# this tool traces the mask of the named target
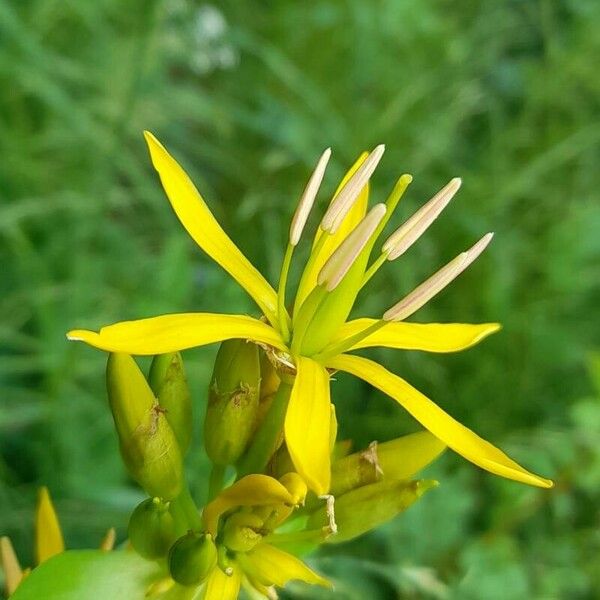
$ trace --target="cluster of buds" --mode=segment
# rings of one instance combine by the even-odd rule
[[[191,405],[180,355],[155,356],[147,383],[131,356],[111,355],[108,365],[109,396],[124,460],[130,473],[151,496],[135,509],[129,521],[129,540],[134,550],[145,559],[164,562],[168,572],[150,587],[150,595],[180,588],[204,589],[208,599],[212,589],[232,588],[231,598],[235,598],[242,585],[267,598],[275,598],[275,588],[295,579],[328,587],[329,582],[305,565],[298,557],[322,545],[343,542],[363,534],[405,510],[437,482],[429,480],[412,481],[413,476],[444,450],[444,444],[426,431],[381,444],[373,443],[365,451],[350,453],[349,442],[336,442],[336,426],[332,427],[330,446],[332,461],[331,491],[327,496],[317,496],[295,470],[281,430],[275,436],[271,430],[281,419],[275,414],[285,409],[287,394],[282,392],[294,371],[270,360],[263,348],[242,340],[224,341],[218,351],[209,388],[204,424],[204,447],[213,465],[208,502],[200,511],[189,494],[180,463],[190,439]]]
[[[413,476],[442,452],[446,446],[426,431],[381,444],[372,443],[365,451],[350,453],[349,441],[336,442],[336,425],[332,429],[330,444],[332,463],[331,491],[327,496],[316,496],[294,468],[281,430],[277,436],[260,434],[272,422],[282,422],[272,414],[282,409],[281,383],[294,376],[291,369],[276,369],[263,348],[243,340],[224,341],[218,352],[209,389],[204,424],[204,446],[213,466],[210,497],[202,508],[191,497],[182,465],[192,439],[192,402],[180,354],[156,355],[146,378],[133,358],[125,354],[110,354],[107,366],[108,397],[124,466],[149,496],[131,512],[124,551],[160,565],[152,583],[143,590],[145,596],[155,598],[184,598],[186,591],[204,591],[204,598],[237,598],[240,588],[250,588],[255,596],[276,598],[276,589],[293,579],[327,587],[331,583],[307,566],[299,557],[316,549],[319,545],[343,542],[363,534],[405,510],[437,482],[428,480],[412,481]],[[45,489],[41,491],[36,520],[38,562],[64,552],[64,543],[56,514]],[[20,585],[30,571],[21,569],[8,539],[3,537],[1,554],[9,594],[27,591],[27,585]],[[116,533],[111,529],[100,547],[105,550],[113,547]],[[265,463],[262,472],[245,472],[257,463]]]

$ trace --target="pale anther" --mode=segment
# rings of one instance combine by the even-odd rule
[[[461,186],[461,178],[454,178],[393,233],[390,236],[383,245],[382,252],[387,255],[387,260],[394,260],[403,254],[420,238],[430,225],[434,222],[451,200]]]
[[[472,247],[459,255],[392,307],[382,316],[384,321],[400,321],[410,316],[441,291],[469,266],[485,249],[493,237],[493,233],[489,233],[484,236]]]
[[[331,234],[335,233],[341,224],[344,218],[359,196],[361,191],[364,187],[373,173],[381,159],[386,147],[382,144],[376,147],[368,156],[332,201],[321,222],[321,228],[325,231]]]
[[[297,246],[319,189],[322,182],[327,165],[331,155],[331,148],[327,148],[321,156],[308,182],[294,214],[291,224],[289,238],[290,245]]]
[[[381,203],[374,206],[364,218],[350,233],[343,241],[327,261],[319,273],[317,281],[319,285],[324,286],[327,291],[331,291],[336,288],[353,264],[356,259],[368,242],[374,232],[386,213],[386,206]]]

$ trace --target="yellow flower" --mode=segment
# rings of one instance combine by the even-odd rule
[[[99,332],[76,330],[68,333],[69,339],[80,340],[105,351],[142,355],[162,354],[236,338],[249,340],[265,348],[273,360],[291,375],[284,426],[285,439],[295,467],[316,494],[325,494],[330,486],[330,373],[339,370],[353,374],[392,397],[428,430],[458,454],[494,474],[536,486],[551,487],[553,482],[531,473],[457,421],[404,380],[377,363],[349,352],[375,346],[436,352],[452,352],[468,348],[499,329],[499,324],[420,324],[403,322],[467,268],[487,246],[493,234],[488,234],[440,270],[377,319],[346,320],[360,290],[383,263],[400,257],[420,236],[447,205],[460,186],[460,179],[454,179],[386,240],[378,257],[369,265],[369,257],[377,239],[412,178],[408,175],[401,176],[385,204],[376,204],[368,213],[368,182],[384,151],[383,145],[361,156],[342,181],[320,224],[298,286],[292,312],[287,311],[285,297],[290,264],[323,177],[330,151],[325,151],[307,185],[293,219],[277,292],[227,236],[182,168],[151,133],[145,133],[150,155],[175,213],[195,242],[242,286],[262,310],[265,318],[215,313],[172,314],[119,323],[102,328]]]
[[[242,586],[256,592],[262,597],[274,597],[274,587],[284,587],[288,581],[297,580],[310,584],[331,587],[329,582],[311,569],[300,559],[269,542],[272,532],[290,517],[296,509],[304,504],[307,488],[300,476],[292,472],[278,480],[262,474],[253,474],[242,478],[224,490],[203,509],[203,530],[207,538],[218,540],[218,561],[212,564],[205,581],[201,583],[204,593],[203,600],[236,600]],[[320,541],[327,536],[318,532]],[[198,570],[194,561],[192,570]]]

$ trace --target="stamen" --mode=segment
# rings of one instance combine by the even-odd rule
[[[382,143],[373,150],[338,194],[331,203],[322,220],[320,227],[325,231],[331,234],[335,233],[341,224],[344,218],[359,196],[361,191],[368,181],[378,164],[385,150],[385,146]]]
[[[323,286],[329,292],[336,288],[368,242],[374,232],[386,213],[386,205],[377,203],[344,240],[327,261],[319,273],[317,281],[319,286]]]
[[[383,321],[402,321],[414,313],[449,284],[471,264],[485,249],[494,235],[490,232],[484,236],[472,247],[458,256],[419,286],[386,312],[383,316]]]
[[[461,186],[461,178],[454,178],[432,198],[402,225],[387,239],[382,248],[382,252],[387,255],[387,260],[394,260],[406,252],[421,236],[440,214],[448,204]]]
[[[291,246],[297,246],[319,189],[322,182],[327,165],[331,155],[331,148],[327,148],[321,156],[307,184],[291,222],[289,238],[289,242]]]

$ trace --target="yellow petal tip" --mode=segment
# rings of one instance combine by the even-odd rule
[[[65,335],[69,341],[79,341],[88,342],[96,336],[99,336],[96,332],[85,330],[71,330]]]

